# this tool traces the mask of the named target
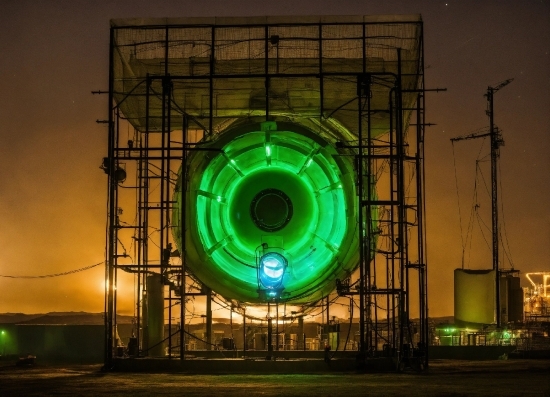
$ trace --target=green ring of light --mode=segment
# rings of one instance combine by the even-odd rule
[[[289,125],[300,132],[271,130],[233,131],[225,132],[217,143],[222,153],[215,155],[210,152],[194,152],[188,166],[192,169],[187,197],[186,264],[199,280],[224,297],[249,302],[260,302],[257,268],[258,248],[264,243],[281,251],[289,263],[281,286],[285,288],[280,300],[292,302],[307,301],[321,297],[333,289],[335,278],[346,278],[357,265],[357,227],[355,215],[355,180],[352,171],[352,158],[336,161],[337,154],[334,148],[313,133],[302,132],[304,127]],[[282,229],[271,232],[259,229],[252,219],[250,206],[255,196],[267,189],[278,189],[286,194],[293,207],[293,215]],[[181,192],[177,192],[177,208],[181,203]],[[177,211],[174,211],[174,225],[178,228]],[[176,231],[176,241],[181,246],[178,236]]]

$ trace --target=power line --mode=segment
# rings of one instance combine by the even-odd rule
[[[461,212],[460,199],[458,181],[457,175],[456,158],[454,148],[454,141],[452,140],[451,139],[452,147],[453,158],[454,172],[456,189],[458,205],[459,220],[461,240],[462,244],[462,268],[464,268],[464,258],[465,246],[464,235],[462,225],[462,217]]]
[[[47,275],[29,276],[22,276],[4,275],[0,275],[0,277],[7,278],[20,279],[45,278],[49,278],[63,276],[80,272],[88,270],[98,266],[104,264],[104,262],[101,262],[96,264],[89,266],[73,270],[61,273],[51,274]]]

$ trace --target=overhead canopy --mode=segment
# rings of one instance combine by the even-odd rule
[[[353,139],[358,129],[358,93],[371,99],[371,134],[378,135],[389,130],[390,93],[400,77],[403,94],[402,108],[406,110],[414,105],[417,94],[410,91],[420,87],[422,65],[422,23],[419,15],[359,16],[145,19],[113,20],[112,71],[114,99],[125,116],[138,131],[159,131],[163,129],[181,129],[184,113],[191,122],[191,128],[203,129],[214,134],[219,133],[236,121],[255,116],[289,120],[303,124],[314,130],[322,130],[339,139]]]

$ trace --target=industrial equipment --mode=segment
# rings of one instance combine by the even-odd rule
[[[115,327],[119,277],[124,273],[133,275],[138,357],[167,355],[185,360],[185,347],[202,345],[213,350],[212,303],[242,318],[242,336],[235,348],[246,350],[253,336],[247,334],[247,321],[274,320],[268,331],[279,335],[279,315],[292,311],[300,321],[321,306],[328,325],[330,303],[339,299],[358,307],[359,335],[356,345],[361,359],[376,356],[383,345],[400,361],[404,345],[425,352],[428,333],[423,189],[424,107],[422,20],[419,15],[405,16],[359,16],[141,19],[112,21],[110,41],[109,126],[108,155],[101,166],[109,176],[109,192],[106,283],[106,366],[113,363],[113,331]],[[187,331],[194,315],[187,312],[197,298],[204,302],[204,340]],[[296,348],[305,348],[302,330]],[[158,324],[161,317],[166,326],[162,336]],[[414,328],[410,318],[419,318]]]

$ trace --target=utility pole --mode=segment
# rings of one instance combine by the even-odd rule
[[[497,328],[501,328],[500,295],[500,282],[499,259],[499,234],[498,213],[497,168],[497,161],[499,157],[499,148],[504,142],[498,128],[494,124],[494,110],[493,106],[494,93],[512,82],[513,79],[508,79],[498,84],[497,87],[488,87],[486,95],[488,103],[488,108],[487,113],[489,117],[490,125],[491,153],[491,174],[492,196],[492,234],[493,270],[495,271],[496,283],[495,294],[496,292],[496,320]]]
[[[499,259],[499,235],[498,212],[498,189],[497,176],[498,165],[497,163],[500,153],[499,149],[504,143],[501,132],[494,123],[494,94],[501,89],[513,81],[513,79],[508,79],[493,87],[489,86],[485,95],[487,99],[487,108],[486,113],[489,118],[489,132],[485,131],[454,138],[451,139],[452,142],[463,140],[480,138],[489,136],[491,143],[491,186],[492,208],[492,266],[495,273],[496,322],[497,328],[501,328],[500,295],[500,282]]]

